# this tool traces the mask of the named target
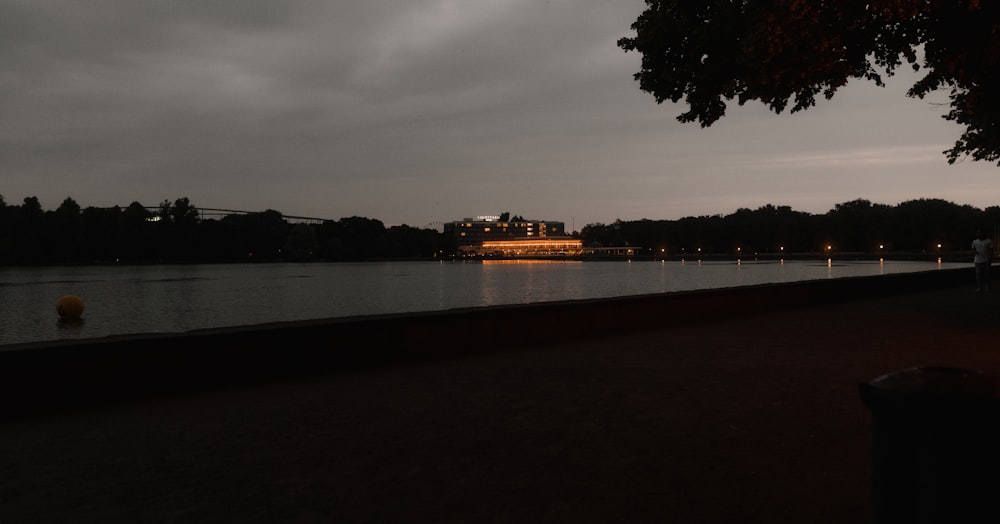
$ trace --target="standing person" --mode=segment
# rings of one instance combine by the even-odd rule
[[[974,261],[976,276],[977,287],[976,292],[989,291],[991,287],[990,274],[991,261],[993,252],[993,243],[991,239],[985,237],[981,230],[977,230],[977,237],[972,243],[972,249],[974,256]]]

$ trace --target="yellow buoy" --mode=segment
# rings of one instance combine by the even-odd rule
[[[56,303],[56,309],[61,321],[76,321],[80,320],[84,309],[83,301],[78,297],[74,295],[67,295],[60,298]]]

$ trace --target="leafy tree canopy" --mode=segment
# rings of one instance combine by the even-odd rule
[[[617,44],[626,51],[637,51],[643,56],[640,70],[635,75],[641,90],[651,93],[658,103],[685,101],[689,109],[677,117],[681,122],[698,122],[705,128],[726,114],[726,101],[760,101],[776,113],[801,111],[815,105],[818,94],[828,99],[851,79],[864,79],[883,87],[882,73],[891,76],[903,64],[924,73],[906,95],[920,98],[937,89],[949,90],[950,108],[944,118],[966,127],[954,147],[944,152],[950,164],[963,157],[1000,162],[1000,67],[1000,2],[975,0],[646,0],[647,8],[631,26],[636,36],[621,38]]]

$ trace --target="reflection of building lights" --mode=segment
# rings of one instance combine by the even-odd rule
[[[582,261],[564,260],[534,259],[484,259],[480,262],[485,265],[506,265],[529,264],[535,265],[536,264],[559,264],[564,265],[570,263],[583,263]]]

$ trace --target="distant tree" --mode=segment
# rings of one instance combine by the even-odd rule
[[[233,237],[232,230],[220,220],[212,219],[204,219],[199,221],[197,229],[197,237],[195,247],[199,260],[210,263],[231,262],[239,261],[245,259],[245,253],[238,249],[232,249]]]
[[[196,247],[196,229],[200,218],[196,207],[191,204],[188,198],[184,197],[176,200],[172,203],[168,200],[161,201],[157,214],[158,219],[154,228],[157,243],[156,258],[170,261],[189,261],[197,258]]]
[[[14,240],[12,236],[13,223],[12,216],[12,208],[8,206],[4,200],[2,195],[0,195],[0,264],[8,264],[13,262],[15,250]]]
[[[37,196],[24,197],[23,203],[13,214],[12,222],[14,242],[18,252],[16,256],[17,263],[30,264],[37,264],[46,262],[46,241],[47,235],[44,212]]]
[[[942,250],[946,251],[960,247],[964,250],[974,237],[982,212],[971,206],[957,204],[940,199],[918,199],[904,202],[894,208],[890,228],[893,232],[893,236],[899,238],[904,243],[897,248],[925,252],[937,251],[937,244],[942,244]]]
[[[790,207],[768,204],[755,210],[742,209],[724,217],[721,222],[722,230],[715,233],[718,238],[728,238],[728,249],[731,253],[736,247],[741,254],[762,253],[786,253],[809,250],[814,240],[809,214],[793,212]]]
[[[311,260],[318,254],[319,246],[316,228],[309,224],[303,224],[301,223],[291,226],[284,246],[282,250],[289,259],[294,260]]]
[[[223,218],[221,222],[227,227],[231,238],[229,242],[232,248],[245,260],[274,260],[281,257],[281,251],[287,241],[289,226],[280,212],[273,210],[267,210],[262,212],[239,215],[229,215]]]
[[[159,208],[157,212],[158,220],[156,221],[163,222],[168,222],[172,221],[173,213],[172,209],[173,207],[171,203],[167,198],[159,204]]]
[[[391,226],[385,233],[386,243],[389,251],[384,255],[394,258],[406,258],[410,257],[431,258],[436,256],[443,246],[439,239],[441,237],[436,230],[415,228],[405,225]]]
[[[386,231],[383,223],[378,220],[354,216],[342,218],[338,221],[326,221],[318,228],[318,237],[321,253],[321,258],[338,261],[347,260],[362,260],[386,256],[388,249],[384,238]]]
[[[146,207],[134,200],[124,211],[125,216],[135,223],[147,223],[153,216]]]
[[[350,217],[317,225],[311,224],[289,224],[281,213],[270,209],[260,213],[231,214],[220,220],[201,219],[198,211],[187,198],[165,200],[152,210],[135,201],[126,208],[82,208],[68,196],[55,211],[44,211],[37,197],[26,197],[22,206],[8,206],[0,195],[0,264],[102,263],[113,262],[138,263],[269,261],[292,260],[364,260],[380,258],[433,258],[445,253],[452,254],[458,249],[436,230],[415,228],[403,225],[386,229],[381,221],[362,217]]]
[[[68,196],[53,213],[49,225],[50,233],[48,237],[50,257],[56,261],[64,263],[78,261],[81,255],[79,251],[82,246],[82,235],[83,231],[81,215],[81,208],[77,202]]]
[[[109,262],[120,261],[122,256],[119,250],[119,237],[121,233],[122,210],[117,206],[110,208],[87,207],[81,211],[82,238],[79,257],[82,262]]]
[[[184,228],[192,228],[199,222],[200,218],[199,213],[196,207],[192,205],[187,197],[176,199],[172,206],[168,206],[170,216],[175,225]]]
[[[154,214],[139,202],[134,201],[123,211],[119,234],[116,239],[118,244],[116,250],[122,259],[132,262],[149,262],[157,260],[159,251],[156,232],[158,223],[151,222],[155,218],[161,218],[159,214]]]
[[[32,196],[23,198],[23,203],[20,209],[22,216],[40,219],[44,213],[39,200],[36,196]]]
[[[791,113],[813,107],[819,94],[828,99],[851,79],[862,79],[884,86],[880,70],[891,76],[903,63],[926,74],[909,89],[908,96],[921,98],[938,89],[949,89],[950,111],[942,117],[966,127],[963,134],[945,154],[950,164],[964,156],[994,162],[1000,160],[1000,49],[1000,2],[977,0],[847,0],[831,2],[792,0],[646,0],[647,8],[631,26],[636,36],[621,38],[618,43],[623,50],[642,54],[641,69],[634,75],[642,90],[651,93],[658,103],[685,101],[689,109],[677,117],[682,122],[698,122],[706,128],[725,115],[728,101],[760,101],[777,114],[791,106]]]
[[[888,228],[890,224],[891,207],[881,204],[874,204],[868,200],[862,199],[857,199],[852,201],[836,204],[834,209],[828,212],[822,219],[824,236],[823,243],[836,239],[838,251],[862,252],[871,251],[888,243],[893,246],[895,242],[894,236],[889,234]]]
[[[989,235],[995,235],[1000,232],[1000,206],[989,206],[983,210],[983,213],[977,225],[977,229],[981,229]],[[1000,246],[995,246],[995,248],[1000,249]]]
[[[75,217],[80,215],[81,207],[72,197],[67,197],[56,210],[56,213],[69,217]]]
[[[580,238],[588,246],[603,246],[607,244],[609,235],[608,232],[608,228],[602,223],[595,223],[587,224],[580,230]]]

